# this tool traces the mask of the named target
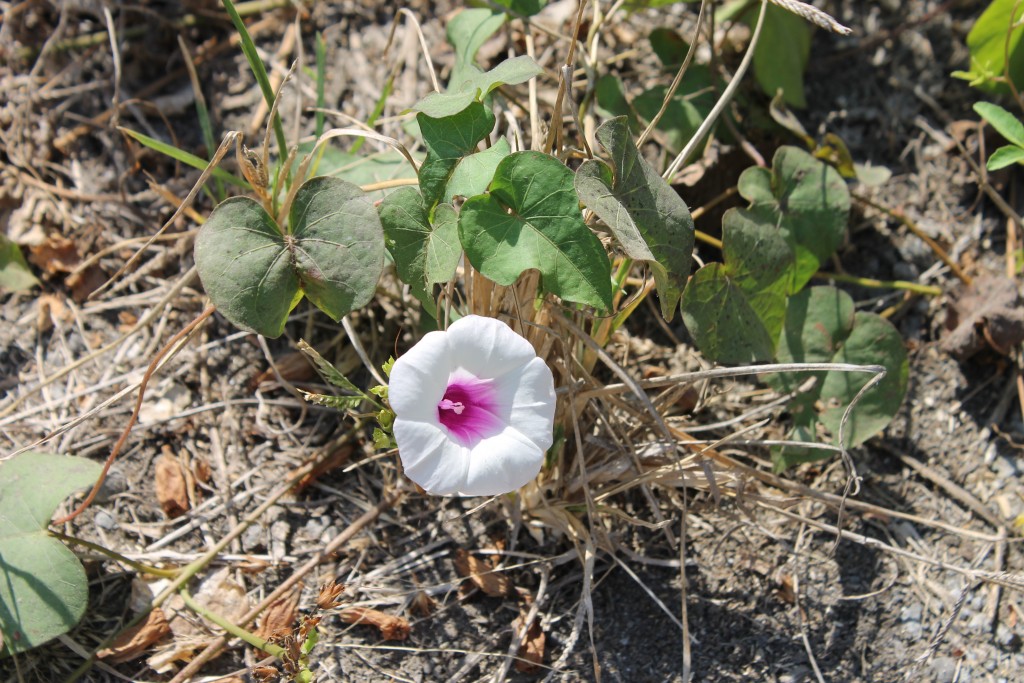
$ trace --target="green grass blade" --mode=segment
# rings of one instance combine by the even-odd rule
[[[239,35],[243,52],[262,92],[269,109],[273,111],[275,96],[265,65],[259,55],[242,19],[231,0],[222,0],[222,4],[229,15],[234,26]],[[272,123],[274,127],[278,146],[279,158],[282,164],[288,153],[287,139],[279,116],[275,114]]]
[[[145,146],[187,165],[200,170],[204,170],[209,166],[209,162],[195,155],[131,129],[118,128],[123,132]],[[235,176],[220,168],[213,168],[212,177],[217,178],[247,190],[251,189],[248,182]],[[216,150],[216,145],[212,148]]]

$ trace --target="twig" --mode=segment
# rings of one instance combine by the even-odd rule
[[[163,360],[179,342],[186,339],[208,318],[216,311],[215,307],[210,305],[199,316],[180,331],[165,345],[151,362],[139,386],[139,391],[135,407],[129,421],[105,462],[99,477],[90,492],[73,512],[53,522],[58,525],[67,523],[82,513],[92,502],[100,490],[110,468],[130,434],[132,427],[135,423],[141,410],[148,382]]]
[[[911,219],[901,210],[892,209],[860,194],[851,193],[852,198],[879,211],[903,224],[908,230],[928,245],[936,256],[946,264],[957,278],[961,280],[965,285],[971,285],[972,279],[964,273],[959,266],[937,242],[928,235]]]
[[[278,598],[288,592],[325,559],[331,557],[354,536],[379,517],[382,512],[390,508],[400,500],[403,494],[399,492],[385,495],[381,501],[356,520],[315,555],[298,569],[255,607],[245,614],[238,622],[238,626],[245,627],[250,623],[265,609]],[[203,665],[218,655],[228,642],[227,636],[220,636],[211,643],[172,679],[170,683],[183,683],[196,674]],[[289,484],[288,489],[302,477],[295,479]],[[303,477],[309,470],[303,467]]]

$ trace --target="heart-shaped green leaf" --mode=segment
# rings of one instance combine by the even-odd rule
[[[310,179],[299,188],[290,211],[288,232],[284,234],[259,203],[249,198],[236,197],[219,204],[201,230],[195,245],[195,261],[206,291],[220,312],[236,326],[270,337],[280,336],[289,313],[305,293],[311,302],[335,320],[370,301],[383,267],[384,239],[380,220],[371,202],[357,186],[336,178],[319,177]]]
[[[429,211],[445,197],[446,188],[461,161],[473,153],[477,146],[493,129],[496,120],[490,109],[478,102],[473,102],[454,115],[437,118],[420,113],[417,118],[421,133],[428,152],[419,172],[420,188]]]
[[[436,118],[442,118],[456,114],[475,102],[481,102],[492,91],[502,85],[515,85],[523,83],[545,72],[530,56],[522,55],[502,62],[497,66],[484,73],[467,72],[461,81],[449,83],[448,91],[444,93],[432,93],[415,104],[412,109]]]
[[[580,199],[608,225],[630,258],[649,262],[660,297],[662,314],[668,320],[672,319],[690,270],[694,238],[694,224],[686,203],[639,154],[631,137],[627,118],[623,116],[605,122],[596,130],[596,137],[612,157],[612,167],[599,160],[586,160],[577,171],[575,185]]]
[[[739,364],[770,360],[773,356],[786,309],[786,293],[794,262],[793,251],[771,221],[761,215],[738,209],[730,209],[723,218],[723,249],[724,263],[712,263],[700,269],[690,280],[683,293],[682,308],[684,322],[702,353],[713,361],[728,364]]]
[[[428,213],[420,194],[415,188],[407,187],[391,193],[381,204],[380,211],[387,247],[393,257],[399,277],[411,287],[415,296],[429,306],[432,300],[428,293],[428,287],[433,284],[446,282],[453,277],[462,251],[459,242],[457,223],[458,215],[451,204],[440,204],[435,208],[433,224],[429,221]]]
[[[852,410],[843,430],[845,445],[854,448],[884,428],[896,414],[906,392],[908,379],[908,358],[902,339],[894,326],[876,314],[856,311],[850,295],[833,287],[822,286],[807,289],[790,298],[787,306],[785,324],[779,343],[777,359],[780,363],[799,362],[827,362],[884,366],[887,372],[884,379],[865,393]],[[844,412],[860,391],[874,376],[868,373],[831,371],[816,373],[817,381],[810,391],[798,395],[788,404],[794,423],[794,436],[817,441],[823,427],[833,444],[838,444],[839,430]],[[778,471],[797,463],[829,457],[827,451],[787,447],[772,453],[775,466]],[[808,379],[809,373],[782,373],[766,376],[766,382],[782,394],[793,391]]]
[[[590,305],[602,310],[610,310],[612,297],[610,263],[600,241],[583,222],[571,171],[554,157],[538,152],[518,152],[505,157],[498,165],[487,194],[473,197],[465,202],[459,216],[459,235],[467,256],[474,267],[487,277],[502,285],[510,285],[527,269],[536,269],[541,273],[544,288],[566,300]]]
[[[796,255],[796,264],[792,283],[788,293],[799,291],[842,242],[849,218],[850,196],[845,182],[834,168],[796,147],[783,146],[774,155],[771,171],[760,168],[749,168],[741,175],[738,185],[741,195],[751,202],[749,211],[761,214],[777,225],[791,245]]]
[[[504,12],[483,8],[465,8],[450,20],[446,29],[446,35],[455,52],[455,62],[450,79],[454,83],[462,82],[483,71],[476,66],[475,57],[481,46],[505,23],[507,16]]]
[[[0,631],[3,635],[3,655],[24,652],[66,632],[78,622],[84,613],[88,598],[88,585],[83,567],[74,554],[61,542],[47,534],[46,528],[57,505],[74,491],[92,484],[100,474],[100,466],[86,459],[28,452],[0,463]]]
[[[508,140],[502,137],[492,146],[482,151],[471,154],[459,160],[449,179],[443,198],[443,202],[450,203],[457,197],[468,198],[485,192],[500,161],[511,153],[511,148]]]

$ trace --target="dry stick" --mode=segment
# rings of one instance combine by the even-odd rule
[[[815,528],[867,547],[873,548],[940,569],[956,573],[974,580],[989,583],[995,583],[1017,591],[1024,591],[1024,576],[1005,572],[992,572],[961,567],[915,553],[868,536],[847,531],[826,523],[810,519],[763,501],[755,501],[758,506],[794,521],[806,524]]]
[[[29,398],[37,393],[50,384],[64,377],[83,365],[88,363],[116,348],[149,324],[162,312],[163,308],[187,286],[196,275],[196,269],[193,265],[169,290],[153,308],[129,330],[109,344],[73,362],[51,375],[21,396],[13,401],[0,411],[0,418],[6,417]]]
[[[561,70],[552,116],[550,128],[542,151],[552,150],[556,152],[561,150],[562,125],[562,111],[566,91],[570,84],[565,81],[565,72]],[[575,57],[575,53],[587,0],[579,0],[576,18],[574,24],[572,37],[564,66],[572,67]]]
[[[962,504],[997,530],[1006,529],[1006,523],[990,510],[974,496],[950,479],[928,467],[916,459],[908,455],[901,453],[883,443],[879,446],[884,450],[895,456],[904,464],[929,481],[938,486],[953,498]]]
[[[429,51],[429,47],[417,18],[408,8],[400,8],[396,14],[406,16],[408,21],[412,23],[414,30],[417,35],[434,91],[440,93],[441,89]],[[392,44],[397,28],[398,22],[392,22],[392,27],[384,51],[385,57]]]
[[[689,66],[696,51],[703,23],[708,0],[702,0],[696,24],[694,36],[683,61],[663,99],[660,109],[650,122],[637,141],[636,148],[642,147],[662,118],[679,86],[684,75]]]
[[[54,145],[60,152],[67,152],[69,147],[80,137],[87,134],[93,129],[102,128],[114,117],[116,110],[109,109],[86,122],[77,126],[54,141]],[[180,68],[156,81],[139,91],[135,99],[146,99],[160,92],[169,85],[187,75],[186,69]],[[215,44],[204,52],[201,48],[195,56],[195,64],[200,64],[215,57],[229,48],[237,46],[241,38],[235,33],[226,43]],[[272,16],[254,23],[249,29],[250,34],[254,36],[267,29],[277,26],[278,22]]]
[[[215,307],[210,304],[199,316],[180,331],[159,351],[148,367],[141,381],[135,407],[127,425],[112,449],[105,463],[98,479],[90,492],[73,512],[53,522],[58,525],[67,523],[82,513],[91,503],[95,498],[104,482],[109,469],[127,440],[132,428],[136,421],[141,410],[146,388],[150,379],[155,372],[161,361],[177,343],[186,338],[214,313]]]
[[[928,245],[936,256],[946,264],[958,279],[968,286],[972,283],[972,279],[964,273],[959,266],[937,242],[928,235],[911,219],[901,210],[895,210],[874,201],[862,195],[855,193],[851,193],[852,198],[879,211],[903,224],[912,233]]]
[[[842,496],[818,491],[804,485],[789,481],[778,476],[744,464],[730,457],[713,450],[701,450],[702,455],[707,456],[724,466],[741,472],[763,483],[776,488],[815,498],[824,503],[838,507],[842,502]],[[999,536],[968,530],[943,522],[889,509],[869,503],[848,498],[845,504],[847,508],[884,517],[892,517],[939,529],[978,541],[993,543],[999,541]],[[685,445],[689,442],[699,442],[684,431],[670,427],[676,437]]]
[[[257,520],[284,495],[292,490],[301,479],[313,471],[317,463],[317,459],[312,459],[294,471],[287,481],[269,496],[237,526],[232,529],[227,535],[200,557],[181,570],[179,576],[159,593],[148,606],[133,617],[120,631],[109,636],[97,646],[94,652],[106,647],[120,635],[142,621],[152,609],[160,606],[191,578],[200,569],[204,567]],[[72,683],[80,678],[91,665],[91,660],[84,663],[66,679],[66,683]]]
[[[276,63],[286,60],[294,50],[296,45],[298,32],[294,24],[289,24],[285,30],[285,34],[277,51],[274,56]],[[256,109],[250,122],[248,132],[250,136],[255,136],[260,130],[269,112],[268,106],[265,98],[259,98]],[[269,77],[270,90],[279,94],[279,89],[286,79],[279,71],[272,68]],[[273,114],[267,128],[272,128]],[[281,150],[282,157],[286,152]]]
[[[764,22],[768,0],[761,0],[761,7],[755,28],[743,59],[722,95],[684,148],[669,166],[663,174],[663,178],[669,180],[675,175],[713,126],[737,90],[742,79],[751,64]]]
[[[150,238],[150,240],[145,243],[102,285],[91,293],[88,297],[90,301],[108,288],[139,259],[144,251],[161,235],[188,209],[203,186],[212,174],[213,170],[221,160],[230,148],[238,133],[230,130],[225,136],[213,157],[189,193],[172,215]]]
[[[314,569],[325,559],[331,556],[353,537],[374,520],[385,510],[396,504],[404,494],[398,492],[388,494],[375,506],[366,512],[296,571],[255,607],[248,612],[238,621],[237,625],[244,628],[251,622],[267,607],[298,584],[303,577]],[[201,666],[218,655],[229,641],[228,636],[220,636],[209,645],[172,679],[170,683],[184,683],[197,673]],[[276,502],[276,498],[272,498],[269,505],[262,506],[263,512]],[[294,476],[292,481],[283,490],[287,491],[298,480]],[[247,519],[246,526],[252,522]]]
[[[800,603],[800,568],[798,565],[793,574],[793,588],[794,606],[797,616],[801,638],[809,661],[819,683],[825,683],[809,640],[803,609]],[[797,540],[794,549],[794,556],[798,564],[800,563],[800,551],[803,544],[806,529],[806,525],[801,525]]]

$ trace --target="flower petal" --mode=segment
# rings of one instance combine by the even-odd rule
[[[396,419],[394,426],[394,434],[405,473],[409,478],[428,492],[437,495],[456,495],[464,484],[469,466],[470,450],[454,442],[441,427],[425,422]]]
[[[493,381],[499,406],[498,414],[503,420],[542,451],[546,451],[553,443],[553,426],[556,402],[552,373],[541,358],[534,357],[525,367],[515,373],[510,373]]]
[[[452,358],[453,362],[477,377],[496,378],[517,369],[536,357],[536,352],[530,343],[504,323],[496,319],[472,315],[468,315],[451,324],[447,331],[450,348],[457,349]]]
[[[472,450],[469,457],[469,465],[464,484],[460,487],[458,494],[466,496],[499,495],[519,488],[527,483],[537,475],[543,463],[544,451],[513,428],[508,426],[503,432],[493,437],[480,441]]]
[[[437,406],[444,396],[452,366],[449,340],[444,332],[437,331],[429,333],[394,363],[389,380],[389,402],[393,410],[399,417],[439,424]]]

